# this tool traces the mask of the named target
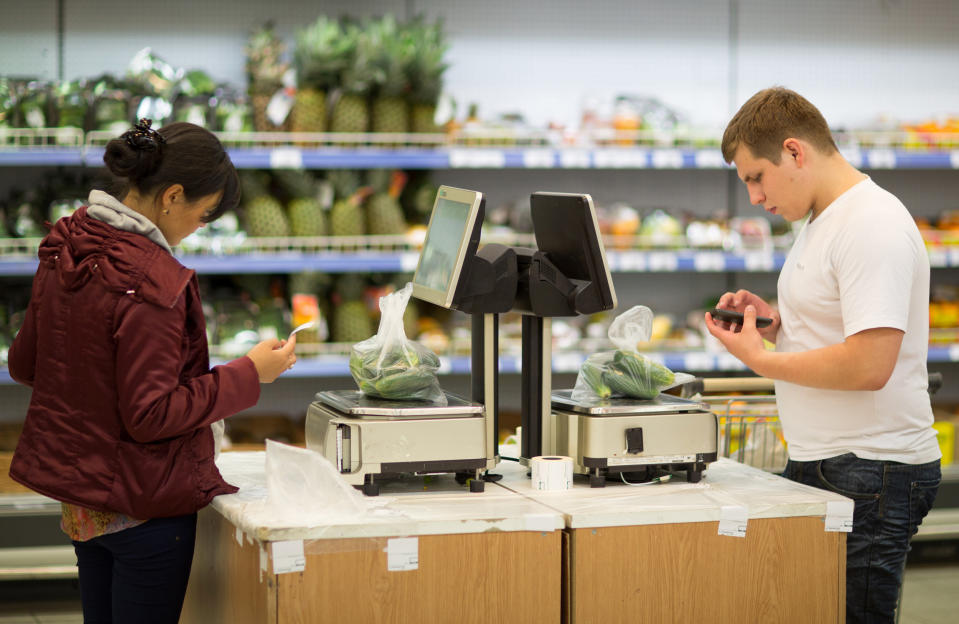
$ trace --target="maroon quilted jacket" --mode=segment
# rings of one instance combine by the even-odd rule
[[[10,376],[33,389],[24,427],[10,469],[10,476],[27,487],[55,499],[99,510],[119,512],[141,519],[187,514],[206,506],[214,496],[237,491],[224,481],[215,465],[211,423],[254,405],[259,397],[258,374],[247,356],[210,370],[204,318],[195,274],[181,265],[169,252],[141,234],[123,231],[89,216],[83,207],[72,216],[60,219],[40,245],[38,268],[25,321],[9,352]]]

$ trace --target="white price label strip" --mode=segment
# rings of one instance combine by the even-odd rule
[[[277,169],[286,168],[299,169],[303,167],[302,152],[295,148],[286,147],[274,149],[270,153],[270,168]]]
[[[502,150],[480,149],[464,149],[460,150],[451,150],[449,159],[451,167],[458,168],[503,168],[505,165],[505,154]]]
[[[745,538],[748,519],[748,511],[747,507],[730,505],[721,507],[721,512],[718,533],[721,535]]]
[[[387,555],[387,567],[388,571],[401,571],[416,570],[418,567],[418,538],[413,537],[411,538],[392,538],[388,540],[386,549]]]
[[[608,149],[595,150],[593,153],[594,167],[598,168],[646,168],[648,161],[648,155],[646,151],[626,148]]]
[[[724,271],[726,267],[725,256],[722,252],[715,251],[711,252],[696,252],[693,257],[694,266],[697,272]]]
[[[553,168],[555,165],[555,156],[553,150],[547,149],[530,149],[523,152],[522,157],[524,167],[529,168]]]
[[[868,152],[868,166],[875,169],[894,169],[896,166],[896,156],[893,150],[887,149],[874,149]]]
[[[419,260],[419,254],[410,252],[408,253],[403,253],[399,256],[401,272],[414,272],[417,268]]]
[[[560,153],[560,162],[562,167],[567,168],[589,168],[591,164],[590,152],[583,150],[562,150]]]
[[[272,542],[273,573],[277,574],[297,572],[302,572],[305,568],[305,557],[303,544],[303,540],[290,540]]]
[[[825,521],[825,530],[833,532],[851,532],[853,528],[854,502],[850,500],[846,501],[828,501],[827,505]]]
[[[951,167],[955,169],[959,169],[959,150],[951,151],[950,161]]]
[[[652,152],[652,163],[653,167],[663,169],[679,169],[683,167],[684,161],[682,153],[678,150],[672,149],[659,149]]]
[[[721,168],[726,165],[720,150],[700,150],[695,153],[694,159],[697,168],[702,168],[706,169],[711,168]]]
[[[650,271],[654,271],[673,272],[677,270],[678,266],[678,257],[676,253],[672,252],[650,252],[648,255],[648,266]]]

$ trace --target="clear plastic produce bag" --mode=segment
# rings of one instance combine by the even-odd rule
[[[423,345],[407,338],[404,329],[403,316],[412,292],[412,284],[408,283],[404,288],[379,298],[381,316],[378,331],[373,337],[353,345],[350,361],[351,373],[361,392],[369,396],[397,400],[420,400],[445,405],[446,399],[439,382],[436,372],[440,365],[439,357]]]
[[[647,306],[635,306],[616,317],[608,330],[608,337],[618,349],[589,355],[580,370],[571,397],[575,401],[588,403],[618,397],[627,397],[639,399],[652,399],[665,389],[688,382],[695,377],[684,373],[676,373],[638,352],[637,343],[650,341],[653,319],[653,312]]]

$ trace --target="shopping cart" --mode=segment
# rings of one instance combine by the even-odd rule
[[[705,378],[697,381],[691,391],[698,392],[700,400],[708,404],[719,420],[719,455],[770,472],[781,473],[785,467],[787,459],[787,449],[780,423],[774,393],[773,380],[759,377],[732,377],[728,378]]]

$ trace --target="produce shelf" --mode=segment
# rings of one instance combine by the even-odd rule
[[[626,133],[596,132],[570,134],[556,131],[506,130],[446,134],[218,133],[238,168],[370,169],[375,168],[426,169],[728,169],[714,138],[644,131]],[[855,166],[873,169],[959,169],[959,139],[953,135],[931,136],[919,141],[910,133],[890,132],[841,135],[842,152]],[[101,131],[85,133],[76,128],[4,129],[0,129],[0,166],[83,165],[101,167],[104,145],[116,135]]]

